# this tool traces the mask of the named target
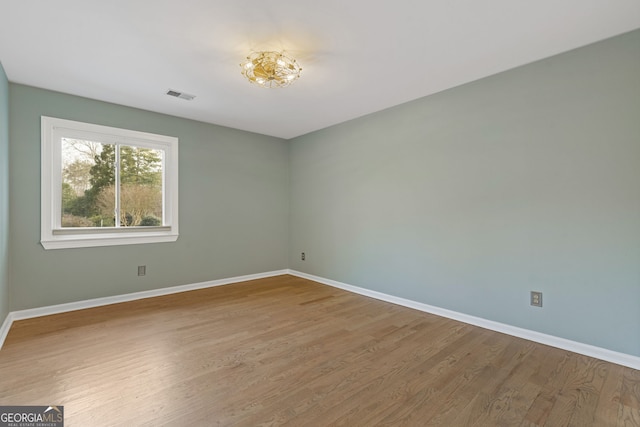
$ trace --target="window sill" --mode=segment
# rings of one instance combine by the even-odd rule
[[[75,233],[68,233],[61,234],[55,233],[47,239],[41,239],[41,244],[45,250],[54,249],[80,248],[137,244],[158,243],[173,242],[177,240],[179,234],[168,231],[146,230],[145,231],[127,232],[106,232],[81,234]]]

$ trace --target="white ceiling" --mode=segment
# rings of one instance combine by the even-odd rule
[[[277,0],[0,0],[0,57],[9,81],[284,138],[291,138],[622,33],[640,28],[640,0]],[[288,88],[266,89],[251,85],[241,77],[239,64],[251,50],[285,50],[304,67],[301,79]],[[164,95],[169,88],[197,95],[194,101],[186,101]]]

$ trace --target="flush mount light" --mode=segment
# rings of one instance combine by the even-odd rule
[[[289,85],[299,78],[301,73],[301,68],[295,60],[281,52],[269,51],[255,52],[248,56],[246,62],[240,64],[242,68],[242,74],[251,82],[263,87],[285,87]]]

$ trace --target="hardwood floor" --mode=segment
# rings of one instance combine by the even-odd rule
[[[292,276],[271,278],[15,322],[0,353],[0,405],[64,405],[66,426],[365,426],[640,426],[640,371],[594,359],[336,289]]]

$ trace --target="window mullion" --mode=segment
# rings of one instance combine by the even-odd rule
[[[115,143],[115,162],[114,166],[115,182],[114,194],[115,200],[115,217],[114,224],[116,228],[120,227],[120,218],[121,220],[120,212],[121,208],[120,199],[120,145]]]

